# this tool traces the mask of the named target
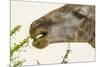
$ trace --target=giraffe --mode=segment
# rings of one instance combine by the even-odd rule
[[[69,4],[65,4],[65,5],[50,12],[36,20],[32,22],[32,24],[30,26],[29,32],[30,36],[33,40],[33,41],[32,45],[37,48],[40,49],[42,49],[46,47],[50,44],[52,43],[67,42],[88,42],[90,46],[91,45],[94,49],[95,47],[95,5],[85,5]]]

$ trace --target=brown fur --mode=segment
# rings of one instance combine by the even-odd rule
[[[95,48],[95,6],[91,5],[74,5],[66,4],[68,5],[64,5],[64,6],[52,11],[52,12],[49,13],[33,22],[32,23],[30,27],[30,35],[33,39],[34,40],[33,45],[35,47],[41,49],[47,47],[45,46],[49,46],[47,45],[51,43],[64,42],[87,42],[91,44],[91,46]],[[43,36],[37,39],[35,38],[39,35],[42,34],[43,34]],[[84,12],[85,11],[87,12]]]

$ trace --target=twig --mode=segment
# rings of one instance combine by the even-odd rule
[[[37,64],[41,64],[40,63],[37,59]]]
[[[69,62],[67,61],[70,51],[70,44],[68,42],[68,49],[66,50],[66,54],[65,54],[62,62],[60,63],[64,64]]]
[[[20,29],[21,25],[18,25],[14,27],[10,32],[10,36],[12,36],[15,32],[16,34],[16,30],[17,31]]]
[[[27,38],[23,40],[18,44],[17,44],[13,47],[11,48],[10,53],[11,58],[16,50],[17,52],[22,46],[28,42],[29,38],[28,36]]]
[[[22,65],[24,61],[18,61],[12,66],[15,67],[22,67]]]

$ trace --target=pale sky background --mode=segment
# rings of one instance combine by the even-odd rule
[[[31,23],[35,20],[49,12],[64,5],[64,4],[47,3],[29,2],[24,2],[12,1],[11,4],[11,28],[15,27],[17,25],[22,25],[21,30],[15,34],[11,40],[12,43],[17,43],[27,37],[28,34],[29,36],[29,28]],[[67,44],[69,43],[57,43],[51,44],[47,47],[44,49],[40,50],[33,47],[32,48],[31,42],[32,44],[31,40],[29,44],[30,46],[31,47],[27,47],[20,49],[22,50],[26,50],[26,52],[22,52],[19,54],[16,53],[15,56],[19,55],[21,59],[26,59],[27,61],[23,64],[28,65],[32,65],[37,64],[37,60],[42,64],[60,63],[62,60],[62,55],[63,57],[67,48]],[[80,62],[91,61],[95,61],[95,49],[91,47],[88,43],[70,43],[70,47],[71,51],[68,58],[69,63],[74,62]]]
[[[13,1],[30,1],[41,2],[45,2],[58,3],[64,3],[77,4],[89,4],[93,5],[97,3],[96,2],[95,0],[76,0],[78,1],[74,0],[10,0]]]

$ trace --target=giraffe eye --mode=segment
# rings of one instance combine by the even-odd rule
[[[75,16],[79,19],[83,19],[85,16],[86,18],[86,16],[76,11],[74,11],[72,12],[74,16]]]
[[[42,32],[34,38],[36,39],[36,40],[41,38],[47,35],[47,33],[46,32]]]

